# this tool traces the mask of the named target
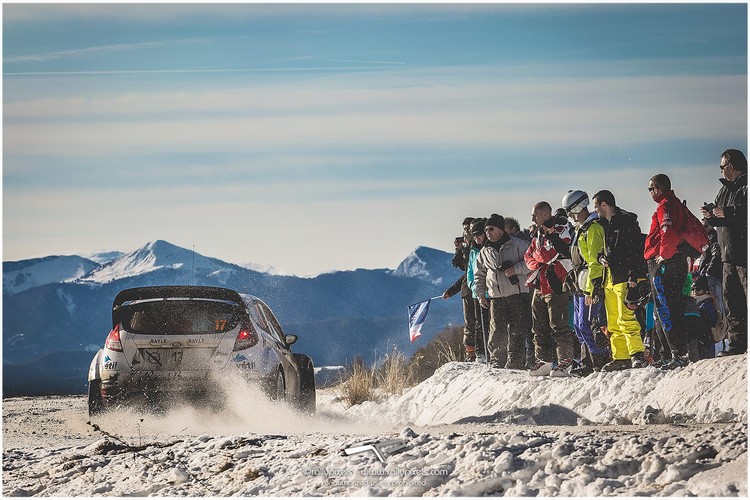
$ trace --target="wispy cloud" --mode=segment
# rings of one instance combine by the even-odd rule
[[[12,56],[3,58],[4,63],[48,62],[49,61],[77,57],[85,57],[116,52],[120,52],[146,50],[168,46],[184,45],[207,42],[211,38],[195,38],[193,39],[182,39],[151,42],[143,42],[124,44],[113,44],[58,51],[53,51],[40,54],[35,54]],[[81,72],[84,73],[97,73],[95,72]],[[9,75],[15,74],[13,73],[6,73]],[[46,72],[37,72],[43,74]]]
[[[418,84],[396,88],[376,84],[366,88],[340,86],[334,88],[310,85],[262,86],[230,91],[133,94],[101,99],[45,99],[5,104],[5,146],[8,153],[92,154],[138,150],[251,151],[260,146],[267,148],[371,144],[408,145],[482,145],[496,147],[543,144],[562,145],[641,143],[676,139],[745,137],[747,109],[738,109],[737,96],[745,96],[748,77],[743,76],[677,76],[614,78],[550,78],[511,80],[498,82],[454,81],[442,85],[426,86]]]

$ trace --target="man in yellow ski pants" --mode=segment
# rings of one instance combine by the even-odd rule
[[[610,191],[602,190],[595,194],[593,198],[595,208],[600,217],[608,220],[605,230],[605,250],[598,260],[605,267],[604,280],[604,299],[613,360],[602,367],[602,371],[612,371],[630,368],[639,368],[647,366],[644,355],[644,347],[640,333],[641,327],[635,316],[634,312],[624,304],[628,291],[628,282],[630,278],[636,279],[645,277],[647,272],[646,263],[639,249],[642,245],[641,231],[636,216],[623,210],[616,206],[614,196]]]

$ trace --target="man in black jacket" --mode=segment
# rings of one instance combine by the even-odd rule
[[[729,332],[730,346],[725,355],[741,354],[747,351],[747,174],[747,159],[741,151],[734,149],[728,149],[722,153],[719,166],[723,174],[722,186],[714,202],[715,207],[706,207],[701,210],[708,223],[716,228],[721,252],[724,273],[723,280],[724,301],[730,328]]]
[[[605,227],[605,245],[604,254],[597,259],[605,268],[603,279],[594,285],[595,289],[603,287],[608,329],[610,333],[610,343],[613,360],[602,367],[602,371],[612,371],[630,368],[643,368],[647,365],[644,355],[645,350],[640,333],[641,327],[635,316],[634,311],[625,306],[630,279],[644,279],[647,272],[646,263],[642,255],[642,236],[636,216],[623,210],[616,206],[614,194],[607,190],[601,190],[593,196],[594,207],[600,218],[608,221]]]
[[[470,226],[475,218],[471,217],[466,217],[462,224],[464,230],[462,237],[457,237],[454,242],[455,252],[452,262],[453,266],[463,271],[463,275],[450,287],[446,290],[442,296],[444,301],[461,291],[462,301],[465,325],[464,330],[465,361],[476,361],[476,337],[482,335],[481,328],[481,324],[475,314],[474,301],[470,287],[468,286],[466,274],[469,254],[472,237],[470,233]]]

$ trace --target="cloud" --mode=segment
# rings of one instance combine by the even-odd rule
[[[418,79],[407,85],[393,86],[388,79],[395,76],[389,73],[384,81],[374,77],[365,85],[313,81],[206,91],[186,89],[177,93],[129,93],[107,98],[38,99],[4,104],[6,152],[14,154],[120,154],[130,151],[246,152],[261,149],[378,145],[405,146],[456,145],[500,148],[510,146],[646,143],[671,140],[725,138],[736,140],[747,135],[747,76],[688,76],[508,79],[497,82],[453,79],[428,85]],[[6,90],[17,83],[6,80]]]
[[[115,52],[146,50],[163,47],[172,46],[185,45],[204,42],[211,39],[207,38],[195,38],[193,39],[185,39],[169,40],[153,42],[144,42],[124,44],[113,44],[58,51],[54,51],[38,54],[31,54],[5,57],[2,62],[7,63],[44,62],[74,57],[87,57]],[[10,72],[5,75],[23,74]],[[35,72],[41,74],[46,72]]]

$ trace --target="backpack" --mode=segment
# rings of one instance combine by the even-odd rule
[[[683,241],[677,246],[680,250],[693,260],[702,255],[710,246],[708,236],[701,222],[688,208],[684,199],[682,204],[683,210],[683,224],[681,229],[679,235]]]

